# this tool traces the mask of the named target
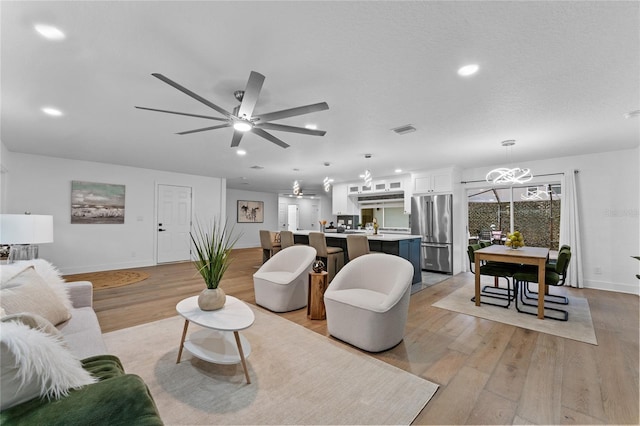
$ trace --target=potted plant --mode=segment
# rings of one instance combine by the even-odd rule
[[[197,219],[194,230],[189,233],[195,249],[195,256],[194,265],[204,280],[206,287],[197,298],[200,309],[207,311],[217,310],[223,307],[226,299],[226,295],[219,285],[225,273],[231,262],[230,254],[233,247],[238,240],[240,236],[233,236],[233,228],[229,229],[226,222],[222,226],[219,221],[214,220],[208,228],[203,228]]]

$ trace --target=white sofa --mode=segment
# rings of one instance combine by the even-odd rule
[[[80,281],[76,282],[70,282],[66,284],[73,307],[71,311],[72,318],[56,327],[62,332],[65,341],[74,355],[81,359],[97,355],[108,354],[107,349],[102,338],[102,334],[98,319],[93,307],[93,287],[91,282],[85,281]]]
[[[403,338],[407,318],[413,273],[413,267],[409,261],[398,256],[380,253],[372,253],[357,257],[344,266],[329,285],[324,295],[328,333],[335,337],[361,349],[371,352],[378,352],[386,350],[398,344]]]
[[[65,282],[54,267],[44,260],[36,260],[0,266],[0,365],[0,424],[112,424],[161,425],[162,421],[148,388],[140,377],[126,373],[119,359],[107,353],[97,316],[92,306],[93,287],[90,282]]]
[[[87,358],[93,356],[107,354],[107,349],[102,338],[102,334],[98,319],[93,307],[93,288],[92,283],[87,281],[69,282],[64,282],[57,269],[44,259],[37,259],[30,261],[22,261],[7,265],[0,266],[3,285],[15,275],[29,266],[33,266],[40,277],[52,286],[59,286],[64,289],[56,293],[60,295],[67,294],[69,303],[64,303],[70,315],[69,320],[53,325],[62,333],[65,342],[70,351],[79,359]],[[39,312],[30,312],[36,314],[42,314]]]
[[[302,308],[307,305],[308,291],[308,276],[316,256],[316,250],[310,246],[300,245],[295,245],[279,251],[263,264],[253,276],[256,303],[274,312],[286,312]]]

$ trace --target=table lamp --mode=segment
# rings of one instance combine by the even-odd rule
[[[49,215],[11,214],[0,214],[0,243],[4,245],[11,245],[10,249],[8,263],[12,263],[18,260],[28,260],[38,258],[38,244],[53,242],[53,217]]]

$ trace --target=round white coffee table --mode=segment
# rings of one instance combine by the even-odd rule
[[[255,319],[255,315],[249,306],[233,296],[226,296],[226,302],[223,308],[213,311],[204,311],[199,308],[197,303],[198,295],[179,301],[176,307],[177,311],[185,320],[177,361],[179,364],[183,348],[188,350],[191,354],[198,358],[209,362],[221,364],[233,364],[242,363],[247,383],[251,383],[245,360],[251,352],[251,347],[247,339],[239,334],[239,331],[250,327]],[[190,321],[205,328],[190,335],[188,340],[185,340]]]

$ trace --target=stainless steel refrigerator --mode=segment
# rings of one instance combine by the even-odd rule
[[[422,236],[421,251],[421,267],[425,270],[448,273],[453,273],[453,232],[452,209],[452,195],[448,194],[438,195],[414,196],[412,200],[411,219],[411,234]]]

